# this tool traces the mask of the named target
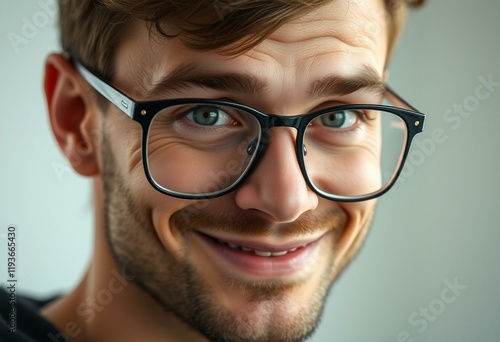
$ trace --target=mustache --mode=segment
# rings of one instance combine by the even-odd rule
[[[243,210],[227,212],[213,212],[207,209],[200,209],[190,205],[175,212],[170,219],[170,226],[176,228],[182,235],[197,228],[209,229],[210,231],[217,232],[233,233],[238,235],[251,236],[265,236],[271,234],[278,237],[293,237],[315,233],[320,231],[333,230],[339,235],[342,233],[347,223],[348,217],[345,211],[337,207],[327,209],[323,211],[310,211],[303,213],[296,221],[285,223],[274,223]]]

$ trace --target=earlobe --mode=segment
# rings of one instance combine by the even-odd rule
[[[91,141],[92,131],[98,129],[96,108],[90,92],[82,87],[82,80],[75,68],[62,54],[51,54],[46,58],[44,87],[52,130],[59,145],[71,164],[75,171],[82,175],[89,176],[97,175],[99,171],[96,141]]]

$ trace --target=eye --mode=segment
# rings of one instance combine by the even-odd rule
[[[198,106],[190,110],[186,117],[195,123],[199,125],[206,126],[210,126],[227,125],[231,123],[231,117],[221,109],[214,106],[204,105],[206,106]]]
[[[340,129],[349,128],[355,125],[357,122],[359,115],[358,113],[352,111],[344,110],[346,111],[334,112],[325,114],[320,117],[322,124],[327,127]]]

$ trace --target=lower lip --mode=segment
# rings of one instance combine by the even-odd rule
[[[316,252],[319,243],[322,238],[312,242],[303,247],[299,247],[296,251],[290,252],[285,255],[276,257],[263,257],[255,255],[253,252],[247,252],[237,249],[233,249],[216,241],[212,238],[202,233],[194,233],[204,245],[208,247],[210,253],[215,254],[217,259],[228,265],[236,271],[246,275],[267,278],[273,278],[289,276],[307,272],[308,269],[311,269],[317,259]],[[227,266],[223,268],[227,270]]]

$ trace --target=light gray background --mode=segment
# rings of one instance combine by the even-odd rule
[[[334,287],[319,331],[311,341],[318,342],[344,341],[373,342],[398,341],[398,335],[404,331],[415,341],[497,341],[500,337],[500,274],[498,263],[500,256],[500,151],[500,86],[493,87],[479,99],[476,93],[481,78],[500,82],[500,0],[433,0],[423,10],[410,13],[409,20],[391,68],[390,84],[422,111],[428,114],[425,131],[414,145],[404,176],[392,191],[380,200],[375,223],[363,250]],[[67,291],[79,281],[92,250],[91,182],[74,174],[58,149],[50,132],[42,91],[42,75],[44,56],[50,51],[58,50],[55,13],[34,1],[0,1],[0,7],[0,163],[0,282],[5,280],[5,232],[10,223],[18,226],[18,286],[25,293],[40,296]],[[8,40],[13,34],[22,35],[26,20],[39,24],[24,43],[16,47]],[[449,281],[462,287],[455,299],[444,303],[440,297]],[[456,105],[466,106],[469,114],[463,118],[457,113]],[[431,316],[425,319],[420,313],[422,308],[428,310]]]

